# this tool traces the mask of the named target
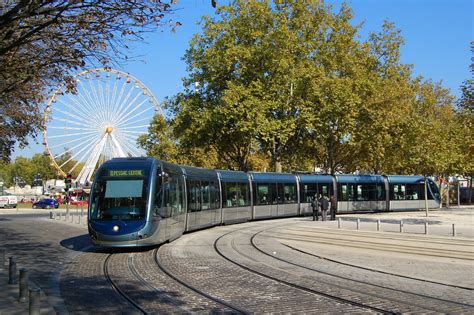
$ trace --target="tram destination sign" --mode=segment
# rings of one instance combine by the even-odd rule
[[[144,170],[138,169],[130,169],[126,170],[109,170],[109,176],[116,177],[138,176],[144,176]]]

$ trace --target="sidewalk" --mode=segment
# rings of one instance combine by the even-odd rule
[[[402,222],[402,233],[425,234],[425,221],[427,224],[427,234],[441,236],[450,236],[470,238],[474,238],[474,207],[463,206],[459,207],[444,208],[433,210],[429,210],[427,217],[425,211],[389,212],[358,214],[347,214],[338,216],[341,220],[341,228],[346,229],[357,229],[357,220],[359,220],[359,230],[377,231],[377,221],[380,220],[380,231],[389,232],[396,232],[400,233],[400,222]],[[326,221],[330,227],[338,228],[338,221]]]
[[[24,302],[18,302],[19,292],[19,284],[12,285],[8,284],[8,272],[9,268],[6,263],[4,267],[0,266],[0,304],[1,306],[0,311],[0,315],[12,315],[29,314],[29,298]],[[40,314],[56,314],[55,310],[49,305],[47,297],[41,289],[40,294]],[[30,288],[36,286],[30,282]]]

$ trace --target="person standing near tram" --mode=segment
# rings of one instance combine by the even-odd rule
[[[322,215],[322,221],[326,221],[327,219],[327,212],[329,208],[329,202],[327,197],[326,196],[322,196],[320,200],[321,209]]]
[[[318,215],[319,209],[319,205],[320,207],[319,201],[316,193],[313,198],[311,203],[313,215],[313,221],[318,221],[318,219],[319,213]]]
[[[337,203],[335,195],[332,195],[330,198],[330,220],[335,220],[337,208]]]

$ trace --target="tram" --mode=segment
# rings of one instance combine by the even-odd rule
[[[108,247],[131,247],[150,246],[174,240],[186,232],[224,224],[231,224],[253,220],[307,215],[312,213],[311,200],[320,195],[335,199],[337,213],[415,210],[425,208],[425,180],[424,176],[330,175],[267,173],[214,170],[177,165],[151,158],[115,158],[106,162],[98,169],[92,186],[88,210],[88,228],[93,244]],[[437,185],[428,178],[427,192],[428,208],[439,208],[439,191]]]

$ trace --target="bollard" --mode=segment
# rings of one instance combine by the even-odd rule
[[[29,314],[32,315],[40,315],[40,289],[38,288],[32,288],[30,289],[29,290]]]
[[[28,287],[29,277],[28,271],[29,270],[21,268],[23,269],[20,269],[19,291],[19,301],[22,302],[26,302],[27,298],[28,291]]]
[[[5,257],[6,253],[5,249],[0,249],[0,270],[2,270],[4,268],[5,264]]]
[[[453,237],[457,237],[456,236],[455,224],[453,222],[452,227]]]
[[[403,233],[403,222],[401,219],[400,224],[400,233]]]
[[[338,227],[340,230],[341,226],[341,218],[338,218]]]
[[[359,230],[360,223],[360,219],[358,217],[357,222],[357,230]]]
[[[428,234],[428,222],[426,222],[424,223],[425,227],[425,234]]]
[[[53,219],[53,213],[54,212],[50,211],[50,219]]]
[[[378,219],[377,222],[377,231],[380,231],[380,219]]]
[[[16,262],[14,257],[10,257],[9,260],[9,279],[8,284],[17,284],[17,271]]]

